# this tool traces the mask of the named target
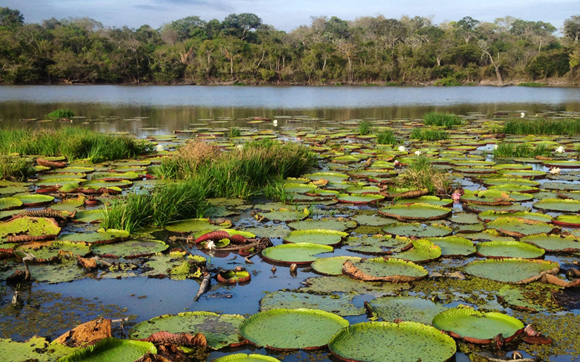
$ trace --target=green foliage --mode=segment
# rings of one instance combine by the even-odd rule
[[[31,167],[31,163],[18,157],[4,156],[0,156],[0,179],[8,179],[25,180],[29,175],[33,173],[33,168]]]
[[[570,57],[568,51],[561,49],[563,50],[556,50],[545,53],[541,53],[529,61],[529,62],[525,69],[528,74],[533,79],[553,77],[561,77],[570,71]]]
[[[51,130],[32,131],[28,130],[0,130],[0,154],[18,153],[25,155],[60,156],[65,156],[70,160],[87,158],[94,162],[99,162],[109,160],[132,158],[150,151],[150,145],[146,142],[126,136],[116,136],[104,134],[76,127],[71,127]]]
[[[540,119],[532,120],[512,119],[506,123],[503,129],[503,133],[509,134],[522,135],[569,135],[571,136],[580,133],[580,119]]]
[[[75,116],[74,112],[73,112],[69,109],[58,109],[46,115],[51,119],[57,119],[70,118]]]
[[[544,87],[548,85],[546,83],[532,82],[527,82],[525,83],[518,83],[518,86],[529,87]]]
[[[387,130],[377,133],[377,135],[376,140],[377,144],[389,144],[394,145],[398,143],[398,141],[393,131],[391,130]]]
[[[445,78],[435,81],[434,84],[436,86],[460,86],[462,85],[460,82],[459,83],[455,77],[445,77]]]
[[[430,193],[438,192],[448,192],[451,186],[451,176],[446,172],[433,168],[430,160],[424,156],[420,156],[409,164],[404,172],[399,175],[396,180],[398,187],[410,189],[428,189]]]
[[[465,123],[462,118],[456,115],[448,113],[429,112],[423,116],[423,121],[425,125],[434,126],[442,126],[447,129],[451,129],[454,125],[461,125]]]
[[[369,121],[364,121],[358,124],[358,131],[360,135],[368,135],[372,133],[371,124]]]
[[[518,144],[510,142],[506,142],[498,145],[498,146],[493,152],[494,157],[512,157],[533,158],[537,156],[549,156],[552,152],[544,145],[539,145],[535,147],[532,146],[528,143],[524,143]]]
[[[228,137],[230,138],[239,137],[241,134],[241,130],[240,132],[239,128],[233,127],[234,128],[230,128],[228,132]]]
[[[417,139],[421,141],[434,141],[447,139],[448,135],[446,131],[427,128],[414,128],[410,136],[410,139]]]

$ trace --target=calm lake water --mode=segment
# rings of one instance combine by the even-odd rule
[[[3,128],[23,126],[19,119],[35,118],[42,119],[50,112],[58,108],[69,108],[78,115],[87,117],[96,129],[103,131],[127,131],[140,133],[140,128],[157,127],[162,132],[170,132],[177,129],[187,129],[200,120],[227,118],[294,116],[302,115],[320,119],[341,121],[351,119],[373,118],[382,119],[419,118],[425,113],[432,110],[452,112],[458,114],[480,113],[494,118],[494,113],[508,111],[518,115],[523,111],[531,115],[546,111],[580,111],[580,89],[573,88],[481,87],[259,87],[192,86],[0,86],[0,116]],[[138,122],[120,122],[133,119],[137,117],[148,117]],[[235,124],[223,124],[230,127]]]

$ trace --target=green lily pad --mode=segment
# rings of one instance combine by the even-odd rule
[[[58,264],[41,264],[31,265],[30,269],[32,277],[37,283],[43,283],[52,284],[69,282],[81,279],[85,277],[85,272],[83,268],[78,267],[76,261],[63,261]]]
[[[276,358],[264,355],[256,354],[247,354],[239,353],[231,355],[222,357],[213,361],[216,362],[281,362],[277,359]]]
[[[60,233],[61,229],[53,219],[30,217],[21,217],[4,223],[0,223],[0,241],[5,241],[8,236],[12,235],[16,236],[21,235],[25,235],[36,240],[46,240],[54,238]]]
[[[246,319],[240,327],[240,334],[254,345],[262,347],[268,347],[280,350],[288,350],[322,348],[327,345],[333,335],[342,328],[348,327],[348,321],[334,314],[320,310],[312,309],[272,309],[254,315]]]
[[[309,184],[288,183],[284,184],[284,191],[290,193],[306,193],[313,192],[317,187],[316,185],[310,184]]]
[[[231,227],[232,225],[231,221],[227,220],[225,222],[218,224],[210,223],[210,219],[189,219],[180,221],[167,225],[165,229],[172,232],[181,233],[190,233],[196,238],[197,238],[209,232]]]
[[[523,185],[527,186],[536,187],[540,186],[539,182],[527,179],[521,178],[511,178],[503,177],[497,178],[486,178],[484,181],[484,185],[489,186],[494,186],[506,184],[512,184]]]
[[[528,236],[520,239],[523,242],[532,244],[545,250],[549,252],[560,252],[573,253],[580,252],[580,240],[572,235],[564,237],[560,235],[535,234],[537,235]]]
[[[439,197],[430,195],[426,195],[417,198],[409,199],[404,199],[396,200],[394,204],[414,204],[418,203],[425,204],[440,206],[447,206],[453,203],[453,199],[440,199]]]
[[[409,321],[422,323],[430,326],[434,317],[441,312],[447,310],[447,308],[430,300],[416,297],[403,297],[401,296],[393,297],[389,296],[375,299],[369,302],[374,312],[385,321],[392,322],[399,319],[403,321]]]
[[[78,243],[84,243],[90,245],[108,244],[118,242],[129,237],[129,233],[125,231],[117,230],[113,230],[111,229],[106,231],[90,233],[73,233],[61,236],[57,240],[61,242]]]
[[[528,311],[537,312],[545,309],[546,308],[538,304],[531,302],[532,298],[528,298],[520,288],[521,287],[510,286],[506,285],[498,291],[498,297],[501,297],[503,299],[503,303],[507,303],[511,308],[518,309]]]
[[[121,258],[132,258],[152,255],[166,250],[169,246],[162,241],[152,240],[131,240],[123,242],[110,244],[95,245],[90,248],[95,254],[104,256],[105,255]]]
[[[26,361],[31,360],[44,362],[45,361],[55,361],[61,357],[72,353],[75,349],[63,345],[55,344],[49,344],[45,338],[39,337],[34,337],[25,342],[18,342],[7,339],[0,339],[0,359],[4,361]]]
[[[407,238],[403,237],[387,235],[388,236],[365,236],[360,238],[356,237],[349,237],[346,242],[347,250],[361,253],[372,254],[390,254],[394,252],[399,252],[408,248],[411,247],[411,240]]]
[[[258,216],[264,218],[268,220],[284,222],[289,222],[293,221],[302,220],[308,217],[309,213],[308,209],[302,210],[278,209],[280,210],[274,210],[267,212],[258,212]]]
[[[134,361],[148,353],[157,353],[157,350],[153,344],[148,342],[129,340],[123,340],[115,338],[106,338],[93,345],[87,347],[76,351],[71,354],[59,359],[59,361],[68,362],[80,362],[121,361]]]
[[[351,218],[351,219],[360,225],[371,226],[383,226],[390,223],[394,223],[395,222],[391,219],[387,218],[377,215],[356,215]]]
[[[493,338],[499,334],[503,335],[505,339],[511,340],[513,336],[521,332],[524,327],[523,323],[517,319],[501,313],[476,311],[470,308],[455,308],[443,312],[435,316],[433,320],[434,327],[447,332],[473,343],[490,343]]]
[[[85,201],[86,200],[82,197],[77,197],[79,198],[67,199],[62,201],[58,203],[51,205],[49,208],[53,210],[60,211],[66,211],[71,212],[75,211],[79,207],[83,206]]]
[[[343,265],[346,260],[351,260],[352,262],[356,262],[361,260],[361,258],[353,256],[338,256],[334,257],[319,258],[311,264],[312,269],[317,272],[324,275],[342,275]]]
[[[511,217],[543,222],[548,223],[552,222],[552,217],[549,215],[538,213],[534,213],[525,211],[519,212],[509,212],[489,210],[488,211],[482,212],[478,214],[478,217],[485,222],[493,221],[499,218],[506,217]]]
[[[284,240],[291,243],[309,243],[333,246],[338,245],[344,238],[348,236],[348,233],[333,230],[313,229],[309,229],[307,230],[297,230],[290,232]]]
[[[441,252],[443,256],[468,256],[473,254],[476,252],[476,248],[472,241],[462,237],[456,236],[448,236],[446,237],[434,238],[430,238],[426,239],[437,245],[441,248]]]
[[[414,322],[391,323],[387,322],[367,322],[353,325],[338,332],[329,343],[330,352],[344,361],[385,362],[420,361],[427,362],[440,362],[449,360],[456,353],[456,346],[453,339],[430,326]]]
[[[24,205],[25,206],[36,206],[45,204],[52,203],[54,199],[54,197],[48,195],[26,194],[19,194],[12,196],[15,198],[19,199]]]
[[[500,241],[494,241],[490,242],[477,243],[477,253],[485,257],[494,258],[512,258],[533,259],[542,257],[544,254],[544,250],[532,245],[523,242],[511,241],[504,242]]]
[[[240,315],[227,314],[221,315],[211,312],[198,311],[194,312],[186,312],[175,315],[163,315],[140,323],[134,326],[130,331],[130,338],[139,339],[146,338],[155,333],[161,331],[165,331],[171,333],[188,333],[192,335],[199,333],[203,333],[207,340],[208,347],[217,350],[232,345],[236,345],[242,342],[238,332],[240,325],[244,322],[245,318]]]
[[[304,281],[305,286],[301,287],[298,291],[312,293],[347,293],[370,294],[378,296],[393,295],[400,291],[409,289],[412,287],[407,283],[372,282],[364,282],[352,279],[346,276],[325,276],[321,277],[317,277],[309,278]]]
[[[11,195],[18,193],[21,193],[29,191],[29,186],[10,186],[6,187],[0,187],[0,196]]]
[[[384,199],[384,196],[372,194],[338,194],[336,197],[339,202],[359,205],[375,203]]]
[[[427,239],[420,239],[412,241],[413,247],[410,249],[397,254],[390,256],[393,258],[401,259],[417,263],[430,261],[434,260],[438,258],[442,255],[442,251],[440,247]]]
[[[95,223],[99,222],[103,219],[104,215],[103,214],[103,210],[97,209],[93,210],[83,210],[77,211],[73,220],[74,222],[83,223]]]
[[[440,237],[450,235],[453,231],[453,229],[444,225],[429,225],[425,226],[419,223],[396,223],[383,227],[383,231],[389,234],[409,237],[414,236],[419,238]]]
[[[457,224],[465,225],[476,224],[480,223],[479,219],[478,219],[477,215],[476,215],[469,213],[456,213],[451,217],[450,221]]]
[[[510,284],[526,284],[540,279],[543,274],[554,274],[558,272],[559,268],[559,264],[555,262],[540,260],[512,259],[489,259],[485,260],[472,262],[466,265],[464,269],[465,272],[480,278],[489,279]]]
[[[324,219],[314,220],[310,219],[301,221],[289,223],[288,226],[292,229],[296,230],[319,229],[330,230],[345,231],[348,229],[354,228],[358,225],[356,222],[351,220],[329,219]]]
[[[7,197],[9,198],[0,198],[0,210],[10,210],[15,209],[20,207],[24,204],[23,203],[20,199],[12,197]]]
[[[308,265],[317,259],[316,255],[323,253],[331,252],[334,250],[331,246],[308,243],[296,243],[292,244],[285,244],[267,248],[262,251],[262,256],[268,261],[286,264],[291,264],[295,263],[299,265]]]
[[[401,221],[415,221],[436,220],[445,218],[451,214],[451,209],[440,206],[421,203],[415,203],[417,204],[403,205],[396,205],[385,207],[378,210],[384,216],[395,218]]]
[[[109,181],[95,180],[89,180],[91,181],[86,181],[81,184],[83,188],[108,188],[112,187],[125,188],[132,186],[133,182],[125,180],[114,181],[108,182]]]
[[[564,199],[544,199],[537,202],[533,205],[534,208],[546,211],[577,213],[580,212],[580,200]]]
[[[364,308],[357,307],[351,302],[356,294],[347,294],[343,295],[333,294],[319,294],[284,291],[278,291],[267,294],[260,302],[260,310],[265,311],[278,308],[295,309],[303,308],[318,309],[342,316],[354,316],[364,314]]]
[[[469,240],[486,241],[515,241],[514,237],[504,236],[496,230],[492,229],[487,229],[482,232],[476,233],[471,233],[463,234],[462,236]]]
[[[487,224],[487,228],[497,230],[504,234],[515,237],[520,237],[543,233],[548,233],[555,229],[553,225],[542,222],[510,217],[501,217]]]
[[[70,167],[54,169],[54,172],[63,173],[72,173],[70,174],[79,173],[90,173],[94,171],[94,168],[86,167],[80,167],[68,166]]]
[[[354,279],[368,281],[408,282],[424,278],[428,273],[426,269],[414,263],[400,259],[393,259],[374,258],[370,259],[363,259],[357,262],[352,262],[352,268],[349,268],[347,261],[343,267],[343,273]]]
[[[536,191],[540,190],[536,187],[529,186],[525,185],[515,184],[501,184],[503,185],[499,185],[489,186],[489,190],[494,190],[506,192],[528,193],[538,192]]]
[[[322,180],[321,179],[327,180],[330,182],[341,182],[347,179],[349,179],[350,176],[346,174],[339,173],[333,172],[318,172],[320,173],[315,173],[303,175],[302,177],[310,179],[312,181]]]

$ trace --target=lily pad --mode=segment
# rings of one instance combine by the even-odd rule
[[[456,345],[452,338],[432,327],[420,323],[412,322],[391,323],[387,322],[366,322],[353,325],[338,332],[332,339],[329,344],[330,351],[336,356],[344,361],[385,362],[419,361],[426,362],[441,362],[449,360],[456,353]]]
[[[278,210],[273,210],[266,212],[258,212],[258,216],[264,218],[268,220],[283,222],[289,222],[293,221],[302,220],[308,217],[309,213],[308,209],[300,210],[280,209]]]
[[[532,244],[549,252],[560,252],[573,253],[580,252],[580,240],[572,235],[564,237],[560,235],[537,234],[537,235],[528,236],[520,239],[523,242]]]
[[[408,250],[402,252],[391,256],[393,258],[401,259],[417,263],[430,261],[434,260],[438,258],[442,255],[442,251],[440,247],[427,239],[420,239],[412,241],[412,248]]]
[[[197,238],[209,232],[231,227],[232,225],[231,221],[227,220],[224,222],[219,224],[211,223],[209,219],[189,219],[180,221],[167,225],[165,229],[172,232],[181,233],[191,233],[193,237]]]
[[[63,356],[69,354],[76,349],[62,345],[54,344],[49,344],[45,338],[39,337],[34,337],[24,342],[18,342],[7,339],[0,339],[0,359],[4,361],[26,361],[31,360],[44,362],[45,361],[54,361]]]
[[[113,230],[112,229],[105,231],[101,231],[93,233],[73,233],[62,236],[58,238],[58,241],[62,242],[79,243],[83,243],[91,245],[108,244],[118,242],[129,237],[129,233],[125,231],[117,230]]]
[[[360,261],[362,259],[360,257],[346,256],[338,256],[334,257],[319,258],[311,264],[312,269],[317,272],[324,275],[342,275],[343,264],[346,260],[350,260],[354,262]]]
[[[453,229],[444,225],[425,225],[418,223],[397,223],[383,227],[383,231],[389,234],[410,237],[414,236],[419,238],[440,237],[450,235],[453,231]]]
[[[240,345],[243,341],[239,336],[238,332],[240,325],[244,322],[245,318],[240,315],[227,314],[221,315],[211,312],[198,311],[194,312],[186,312],[175,315],[163,315],[140,323],[134,326],[130,331],[130,337],[136,339],[144,339],[157,332],[164,331],[171,333],[188,333],[192,335],[199,333],[203,333],[207,340],[208,347],[216,350],[224,347]]]
[[[348,327],[348,321],[334,314],[320,310],[312,309],[284,309],[273,309],[258,313],[246,319],[240,327],[240,334],[251,343],[257,346],[280,350],[314,349],[326,346],[334,334],[342,328]]]
[[[530,235],[550,232],[554,229],[553,225],[538,221],[509,217],[501,217],[487,224],[488,228],[497,230],[503,234],[519,238]]]
[[[524,326],[522,322],[515,318],[501,313],[476,311],[470,308],[455,308],[443,312],[435,316],[433,320],[434,327],[449,333],[454,337],[463,339],[469,342],[484,344],[491,343],[493,338],[501,333],[507,341],[511,341],[515,336],[523,331]]]
[[[462,237],[456,236],[449,236],[445,237],[435,238],[430,238],[426,239],[437,245],[441,248],[441,252],[443,256],[468,256],[473,254],[476,252],[476,248],[472,241],[468,239]]]
[[[214,360],[214,362],[281,362],[277,359],[276,358],[264,355],[256,354],[247,354],[239,353],[235,354],[226,356]]]
[[[384,199],[384,196],[372,194],[338,194],[336,197],[339,202],[344,203],[359,205],[369,204],[378,202]]]
[[[260,310],[265,311],[278,308],[295,309],[303,308],[318,309],[322,310],[342,316],[354,316],[364,314],[364,308],[356,307],[352,302],[355,295],[351,293],[342,295],[334,294],[319,294],[284,291],[276,291],[265,296],[260,302]]]
[[[10,236],[14,237],[14,242],[36,241],[53,239],[60,233],[61,229],[54,219],[30,217],[21,217],[4,223],[0,223],[0,241],[9,241]],[[26,240],[15,240],[21,236],[29,238]]]
[[[544,254],[544,250],[532,245],[523,242],[511,241],[501,242],[503,241],[494,241],[490,242],[477,243],[477,251],[479,255],[490,258],[511,258],[534,259],[542,257]]]
[[[516,309],[527,311],[537,312],[541,310],[545,310],[545,307],[535,303],[531,302],[531,298],[526,297],[523,290],[519,289],[522,287],[510,286],[505,285],[498,292],[498,299],[501,298],[502,302],[508,304],[511,308]]]
[[[77,197],[79,198],[68,199],[52,205],[51,204],[50,209],[60,211],[66,211],[71,212],[75,211],[79,207],[83,206],[85,201],[84,197]]]
[[[545,274],[556,274],[559,270],[559,264],[556,262],[540,260],[512,259],[489,259],[485,260],[472,262],[466,265],[464,269],[465,272],[480,278],[489,279],[510,284],[526,284],[538,280]]]
[[[512,217],[548,223],[552,222],[552,217],[549,215],[538,213],[534,213],[525,211],[510,213],[512,212],[508,212],[489,210],[490,211],[481,212],[478,216],[482,221],[487,222],[495,220],[499,218],[506,217]]]
[[[323,253],[331,252],[334,250],[331,246],[308,243],[296,243],[292,244],[285,244],[267,248],[262,251],[262,255],[267,261],[285,264],[309,265],[317,259],[316,255]]]
[[[330,182],[341,182],[345,180],[350,178],[350,176],[346,174],[339,173],[333,172],[318,172],[320,173],[315,173],[303,175],[302,177],[310,179],[312,181],[322,180],[321,179],[327,180]]]
[[[325,276],[321,277],[315,277],[306,279],[303,283],[305,286],[301,287],[298,291],[317,293],[347,293],[372,294],[377,296],[392,295],[400,291],[409,289],[412,287],[407,283],[372,282],[364,282],[352,279],[346,276]]]
[[[52,203],[54,199],[54,197],[47,195],[25,194],[18,194],[13,196],[15,198],[19,199],[24,205],[25,206],[37,206]]]
[[[371,226],[383,226],[390,223],[394,223],[395,222],[391,219],[386,218],[378,215],[357,215],[350,218],[355,222],[360,225]]]
[[[97,255],[121,258],[134,258],[152,255],[166,250],[169,246],[162,241],[152,240],[130,240],[128,241],[112,244],[93,245],[90,249]]]
[[[447,308],[430,300],[416,297],[401,297],[403,296],[391,297],[389,296],[375,299],[369,302],[374,312],[385,321],[390,322],[397,320],[417,322],[422,323],[430,326],[434,317],[439,313],[447,310]]]
[[[82,223],[96,223],[100,222],[103,218],[104,217],[103,210],[96,209],[94,210],[83,210],[77,211],[73,220],[73,222]]]
[[[149,342],[127,340],[123,340],[115,338],[106,338],[93,345],[87,347],[74,352],[71,354],[60,359],[58,361],[69,362],[80,362],[121,361],[133,361],[138,359],[148,353],[157,353],[157,350],[153,344]]]
[[[355,221],[343,219],[324,219],[314,220],[310,219],[308,220],[293,222],[288,224],[289,227],[295,230],[318,229],[345,231],[348,229],[354,228],[358,225]]]
[[[411,240],[407,238],[403,237],[387,235],[388,236],[365,236],[360,238],[356,237],[351,237],[347,239],[346,244],[348,245],[347,249],[350,251],[369,254],[391,254],[394,252],[399,252],[407,249],[411,247]]]
[[[417,204],[403,205],[396,205],[385,207],[378,210],[384,216],[395,218],[401,221],[415,221],[436,220],[445,218],[451,214],[451,209],[440,206],[421,203],[415,203]]]
[[[0,198],[0,210],[10,210],[15,209],[20,207],[24,204],[23,203],[20,199],[12,197],[7,197],[9,198]]]
[[[428,273],[426,269],[414,263],[400,259],[393,259],[373,258],[371,259],[363,259],[354,263],[347,259],[343,265],[343,273],[356,280],[371,281],[400,282],[407,282],[421,279],[427,276]]]
[[[580,200],[564,199],[544,199],[534,203],[533,207],[541,210],[550,211],[576,213],[580,212]]]
[[[284,239],[286,241],[292,243],[302,243],[306,242],[309,243],[333,246],[338,245],[344,238],[348,236],[348,233],[333,230],[313,229],[306,230],[296,230],[289,233]]]

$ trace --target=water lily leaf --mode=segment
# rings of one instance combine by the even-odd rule
[[[277,359],[276,358],[264,355],[254,354],[247,354],[239,353],[231,355],[222,357],[215,360],[214,362],[281,362]]]
[[[89,180],[91,181],[86,181],[81,183],[82,187],[85,188],[108,188],[112,187],[125,188],[132,186],[133,182],[125,180],[114,181],[108,182],[109,181],[95,180]]]
[[[355,295],[351,293],[342,295],[334,294],[318,294],[284,291],[279,291],[267,294],[260,302],[260,310],[265,311],[278,308],[295,309],[303,308],[318,309],[342,316],[354,316],[364,314],[364,308],[355,306],[352,302]]]
[[[384,199],[384,196],[372,194],[339,194],[335,196],[339,202],[357,205],[361,205],[375,203],[379,201]]]
[[[501,217],[487,224],[488,228],[497,230],[503,234],[519,238],[530,235],[551,232],[555,227],[551,225],[543,222],[511,217]]]
[[[375,299],[369,302],[374,312],[385,321],[392,322],[398,319],[405,321],[419,322],[430,326],[434,317],[441,312],[447,310],[447,308],[430,300],[416,297],[401,297],[403,296],[392,297],[388,296]]]
[[[420,323],[412,322],[393,323],[385,322],[366,322],[353,325],[338,332],[329,343],[330,351],[336,356],[343,360],[351,361],[378,362],[418,361],[427,362],[440,362],[449,360],[456,353],[456,345],[453,339],[434,328]]]
[[[511,284],[526,284],[538,280],[545,274],[556,274],[559,270],[559,264],[556,262],[540,260],[512,259],[486,259],[488,260],[476,261],[470,263],[465,266],[464,271],[469,274],[482,278],[498,281]]]
[[[430,238],[426,239],[437,245],[441,248],[441,252],[443,256],[468,256],[473,254],[476,252],[476,248],[472,241],[462,237],[456,236],[448,236],[446,237],[434,238]]]
[[[309,229],[307,230],[295,230],[289,233],[284,239],[286,242],[295,243],[301,243],[305,242],[309,243],[333,246],[340,244],[343,239],[348,236],[348,233],[343,232],[334,230],[314,229]]]
[[[90,245],[108,244],[118,242],[129,237],[129,233],[125,231],[109,229],[110,230],[91,233],[73,233],[61,236],[57,240],[61,242],[78,243],[84,243]]]
[[[166,250],[169,246],[162,241],[154,240],[130,240],[128,241],[111,244],[92,245],[91,250],[97,255],[114,257],[119,258],[134,258],[152,255]]]
[[[573,253],[580,252],[580,240],[572,235],[564,237],[560,235],[537,234],[529,236],[519,239],[523,242],[532,244],[549,252],[560,252]]]
[[[564,199],[544,199],[539,201],[534,204],[534,208],[546,211],[566,212],[571,213],[576,213],[580,212],[580,200]]]
[[[541,305],[533,303],[530,298],[526,297],[523,290],[518,287],[512,286],[503,286],[498,292],[498,297],[502,297],[502,303],[507,303],[511,308],[527,311],[536,312],[547,309]]]
[[[451,333],[451,335],[457,338],[461,338],[469,342],[484,344],[491,343],[493,338],[501,333],[507,341],[511,341],[515,335],[519,334],[524,327],[523,323],[515,318],[501,313],[476,311],[470,308],[455,308],[440,313],[433,318],[433,326],[441,330]]]
[[[322,277],[307,278],[304,283],[306,286],[300,288],[299,291],[313,293],[347,293],[370,294],[378,296],[393,295],[400,291],[410,289],[411,286],[407,283],[372,282],[364,282],[352,279],[346,276],[326,276]]]
[[[371,226],[383,226],[387,224],[394,223],[395,221],[391,219],[383,217],[379,215],[356,215],[351,218],[351,220],[356,222],[358,225]]]
[[[383,231],[389,234],[410,237],[414,236],[419,238],[440,237],[450,235],[453,231],[453,229],[444,225],[429,225],[425,226],[419,223],[396,223],[383,227]]]
[[[104,217],[103,212],[103,210],[99,209],[95,209],[93,210],[83,210],[77,211],[73,220],[73,222],[80,223],[96,223],[100,222],[103,218]]]
[[[412,204],[419,203],[433,205],[448,207],[448,206],[452,205],[453,201],[452,199],[440,199],[439,197],[430,195],[427,195],[416,198],[408,199],[400,199],[395,201],[395,204]]]
[[[246,319],[240,327],[240,334],[251,343],[257,346],[283,350],[310,349],[321,348],[327,345],[333,335],[342,328],[349,326],[348,321],[334,314],[320,310],[312,309],[273,309],[258,313]]]
[[[23,203],[20,199],[12,197],[7,197],[9,198],[0,198],[0,210],[10,210],[15,209],[20,207],[24,204]]]
[[[20,361],[33,360],[41,362],[55,361],[61,357],[71,353],[76,350],[67,346],[51,344],[44,338],[40,337],[34,337],[25,342],[17,342],[10,339],[0,339],[0,358],[4,361]]]
[[[262,251],[262,255],[267,261],[285,264],[289,264],[308,265],[317,259],[316,255],[323,253],[331,252],[334,250],[331,246],[308,243],[296,243],[292,244],[285,244],[267,248]]]
[[[356,227],[357,225],[355,221],[343,219],[325,219],[313,220],[309,219],[304,221],[294,222],[288,224],[289,227],[295,230],[318,229],[334,230],[341,231],[345,231],[352,228]]]
[[[180,221],[167,225],[165,229],[172,232],[181,233],[191,233],[193,237],[197,238],[209,232],[231,227],[232,225],[231,221],[227,220],[222,223],[218,224],[211,223],[209,219],[189,219]]]
[[[64,362],[83,362],[120,361],[134,361],[148,353],[157,353],[157,350],[153,344],[149,342],[127,340],[123,340],[115,338],[106,338],[93,345],[80,349],[58,360]]]
[[[309,179],[312,181],[322,180],[321,179],[327,180],[330,182],[341,182],[345,180],[350,178],[350,176],[346,174],[339,173],[333,172],[318,172],[320,173],[315,173],[303,175],[302,177]]]
[[[412,247],[410,249],[391,256],[393,258],[401,259],[417,263],[431,261],[439,258],[442,254],[441,248],[433,243],[427,239],[421,239],[417,240],[412,240]]]
[[[45,204],[52,203],[54,199],[54,197],[48,195],[26,194],[17,194],[12,197],[19,199],[24,205],[29,207],[34,206],[44,205]]]
[[[526,243],[514,241],[494,241],[490,242],[477,243],[477,251],[479,255],[491,258],[512,258],[533,259],[542,257],[544,254],[544,250],[532,245]]]
[[[54,219],[30,217],[21,217],[4,223],[0,223],[0,241],[8,241],[11,236],[15,238],[14,242],[36,241],[53,239],[60,233],[61,229]],[[15,240],[21,236],[26,237],[28,240]]]
[[[317,272],[324,275],[342,275],[343,264],[346,260],[350,260],[354,262],[360,261],[362,259],[360,257],[346,256],[338,256],[334,257],[319,258],[311,264],[312,269]]]
[[[552,222],[552,217],[549,215],[538,213],[527,212],[525,211],[512,213],[508,212],[501,211],[489,210],[490,211],[480,212],[478,216],[482,221],[487,222],[492,221],[502,217],[512,217],[537,221],[548,223]]]
[[[275,225],[268,227],[269,226],[260,227],[262,226],[256,227],[252,227],[243,229],[254,234],[260,237],[277,238],[284,238],[290,233],[290,229],[281,223],[280,225]]]
[[[283,222],[288,222],[306,219],[310,213],[307,209],[301,210],[292,210],[283,208],[278,210],[273,210],[266,212],[258,212],[258,216],[264,218],[268,220]]]
[[[175,315],[163,315],[140,323],[134,326],[130,331],[130,337],[136,339],[144,339],[157,332],[164,331],[171,333],[187,333],[194,335],[201,332],[207,338],[208,347],[216,350],[225,347],[243,344],[243,340],[239,337],[238,330],[245,318],[240,315],[228,314],[220,315],[215,313],[199,311],[197,312],[186,312]]]
[[[403,205],[397,205],[389,206],[379,209],[379,211],[382,215],[402,221],[415,221],[436,220],[446,218],[451,214],[452,210],[441,206],[433,205],[422,203],[415,203],[417,204]]]
[[[343,265],[343,274],[357,280],[369,281],[400,282],[408,282],[418,280],[426,277],[428,273],[426,269],[412,262],[399,259],[370,258],[372,259],[362,259],[359,261],[353,262],[346,260]]]
[[[53,210],[60,211],[66,211],[71,212],[75,211],[79,207],[83,206],[85,201],[85,198],[81,196],[81,197],[69,199],[64,200],[58,203],[51,205],[49,208]]]

